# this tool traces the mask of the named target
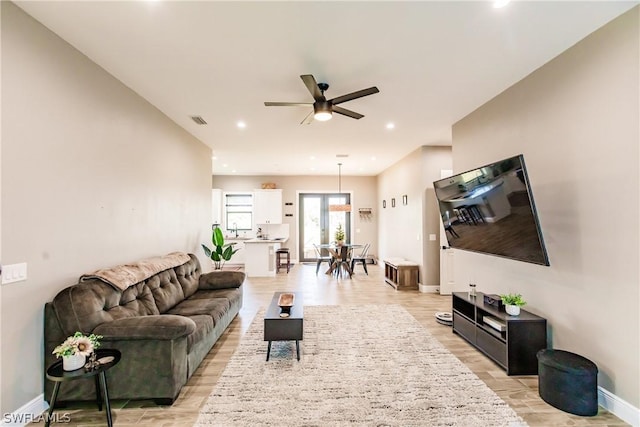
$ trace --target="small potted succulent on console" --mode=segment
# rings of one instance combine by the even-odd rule
[[[503,295],[500,295],[502,301],[505,306],[505,310],[509,315],[516,316],[520,315],[520,307],[526,305],[526,303],[520,294],[507,294]]]

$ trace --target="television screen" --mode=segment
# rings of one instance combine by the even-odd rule
[[[523,156],[519,155],[433,182],[446,235],[451,248],[489,254],[548,266],[549,262],[542,236]]]

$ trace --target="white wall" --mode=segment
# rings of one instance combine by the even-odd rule
[[[524,154],[551,266],[546,267],[456,250],[456,280],[458,290],[465,290],[470,275],[475,275],[479,290],[494,293],[519,292],[528,302],[527,309],[548,319],[551,343],[553,347],[578,353],[594,361],[599,367],[599,385],[637,408],[640,407],[639,228],[639,52],[639,8],[638,6],[585,39],[454,125],[453,130],[453,162],[455,171],[462,171],[519,153]]]
[[[209,237],[211,213],[211,150],[177,126],[160,112],[69,45],[9,2],[1,2],[2,68],[2,165],[2,260],[4,264],[28,262],[28,280],[2,286],[1,317],[2,357],[0,372],[2,376],[0,413],[11,413],[43,393],[43,307],[60,289],[75,283],[80,275],[97,269],[177,250],[200,253],[200,243]]]

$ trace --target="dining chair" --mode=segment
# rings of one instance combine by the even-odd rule
[[[354,271],[355,264],[358,262],[361,262],[363,266],[365,272],[368,276],[368,272],[366,264],[368,253],[368,251],[371,245],[370,243],[367,243],[363,248],[360,254],[351,258],[351,270]]]
[[[321,263],[326,261],[329,266],[330,269],[333,261],[331,256],[322,256],[321,249],[315,244],[313,244],[314,249],[316,253],[317,260],[316,271],[316,276],[318,273]]]
[[[330,270],[327,272],[336,275],[336,277],[341,277],[343,272],[346,271],[349,275],[350,279],[352,275],[352,269],[350,268],[349,261],[351,251],[351,247],[345,247],[347,246],[337,249],[328,249],[333,259]]]

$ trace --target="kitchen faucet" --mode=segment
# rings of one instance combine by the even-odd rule
[[[238,234],[238,230],[237,223],[233,223],[234,227],[235,237],[238,238],[239,236]]]

